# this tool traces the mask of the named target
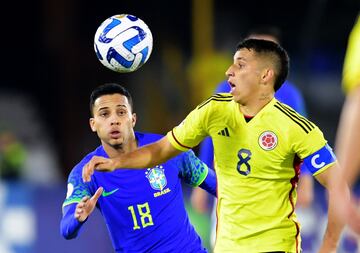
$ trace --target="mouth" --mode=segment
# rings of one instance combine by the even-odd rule
[[[235,88],[236,87],[235,84],[228,80],[228,84],[229,84],[231,90],[230,93],[233,92],[233,91]]]
[[[110,132],[110,137],[114,139],[118,139],[121,135],[121,132],[117,130],[114,130]]]

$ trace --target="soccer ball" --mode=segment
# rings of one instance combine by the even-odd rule
[[[153,45],[153,39],[152,34],[148,26],[140,19],[135,16],[128,14],[123,14],[119,15],[115,15],[105,20],[98,28],[95,34],[94,41],[94,49],[99,60],[102,64],[113,71],[123,73],[135,71],[141,67],[149,58],[151,54]]]

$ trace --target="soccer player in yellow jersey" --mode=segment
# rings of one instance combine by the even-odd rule
[[[96,157],[83,167],[83,180],[89,181],[94,169],[111,171],[118,167],[141,168],[155,165],[197,145],[207,136],[211,136],[214,144],[215,166],[218,183],[217,195],[218,199],[217,212],[217,235],[214,252],[232,252],[257,253],[264,252],[288,252],[297,253],[301,251],[300,227],[294,211],[297,196],[296,187],[298,180],[300,163],[304,162],[318,181],[329,189],[329,205],[328,226],[319,252],[326,253],[335,252],[343,224],[334,211],[333,192],[329,183],[330,175],[338,169],[335,156],[318,127],[314,124],[274,98],[274,94],[281,86],[288,74],[288,57],[286,51],[275,42],[256,39],[248,39],[238,44],[232,63],[226,72],[231,89],[230,93],[216,94],[196,107],[183,121],[158,142],[146,146],[126,155],[111,159]],[[343,183],[343,192],[348,190]]]
[[[342,83],[346,96],[341,115],[336,141],[336,148],[340,163],[344,170],[346,178],[351,186],[353,185],[359,175],[360,169],[360,106],[360,14],[359,14],[349,37],[348,44],[343,69],[343,79]],[[360,219],[356,220],[356,213],[352,213],[344,215],[350,218],[349,225],[357,232],[360,234]],[[342,196],[339,195],[340,201]]]

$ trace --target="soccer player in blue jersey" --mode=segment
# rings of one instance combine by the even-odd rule
[[[82,175],[82,167],[94,156],[100,156],[110,158],[127,153],[145,145],[161,139],[163,136],[157,134],[134,132],[134,128],[136,121],[131,95],[125,88],[117,84],[106,84],[99,87],[92,92],[90,99],[90,107],[91,113],[90,124],[92,131],[96,132],[101,141],[101,145],[82,159],[73,169],[68,178],[68,186],[67,195],[63,205],[63,217],[61,221],[61,233],[67,239],[75,238],[85,222],[96,206],[101,212],[107,225],[115,252],[190,252],[206,252],[199,236],[190,222],[184,206],[182,193],[181,180],[193,186],[199,186],[214,195],[216,194],[216,174],[197,158],[191,150],[181,154],[168,161],[161,162],[153,166],[147,166],[141,170],[132,170],[124,169],[106,173],[98,172],[93,175],[90,183],[83,182]]]

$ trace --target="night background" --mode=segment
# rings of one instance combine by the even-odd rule
[[[289,79],[297,85],[304,95],[308,117],[322,129],[327,140],[333,146],[340,112],[344,97],[341,87],[341,72],[348,36],[360,9],[360,0],[264,1],[196,0],[188,1],[84,1],[56,0],[36,1],[8,1],[0,17],[2,26],[1,47],[2,62],[0,85],[0,131],[12,133],[23,146],[26,153],[26,159],[17,177],[4,178],[0,182],[0,253],[39,252],[73,252],[80,247],[87,252],[113,252],[102,218],[95,216],[79,238],[70,242],[61,238],[59,228],[62,201],[65,197],[67,176],[74,165],[100,144],[97,136],[89,129],[89,95],[94,88],[105,82],[117,82],[124,85],[132,94],[138,119],[136,130],[164,134],[183,119],[193,107],[212,94],[217,84],[225,78],[225,71],[231,62],[236,44],[252,28],[261,25],[273,25],[282,29],[282,46],[288,50],[291,65]],[[115,73],[103,66],[97,59],[93,48],[94,34],[101,22],[114,14],[130,13],[145,21],[151,30],[154,40],[153,51],[147,63],[135,72],[126,74]],[[9,207],[26,207],[26,215],[18,219],[18,224],[23,230],[23,240],[11,237],[16,226],[5,218]],[[96,233],[95,228],[101,228],[100,233]],[[347,252],[356,252],[349,248]],[[96,240],[96,247],[91,243]]]

